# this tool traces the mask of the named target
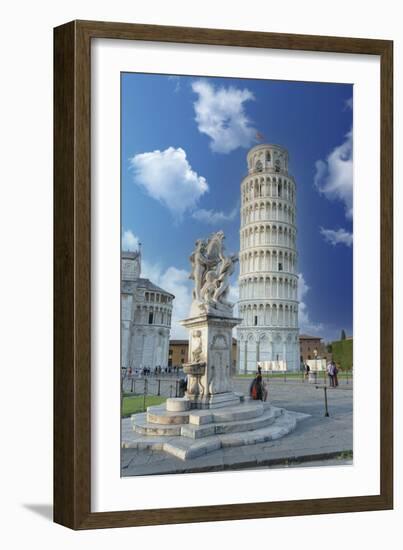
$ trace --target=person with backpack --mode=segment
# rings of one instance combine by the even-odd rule
[[[257,400],[266,401],[268,393],[266,385],[264,384],[260,365],[258,367],[258,371],[251,385],[250,390],[250,395],[253,400]]]

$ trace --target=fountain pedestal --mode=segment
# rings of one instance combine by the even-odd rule
[[[241,319],[230,317],[222,317],[204,313],[198,316],[183,320],[181,324],[189,330],[189,362],[184,365],[184,371],[188,377],[187,391],[185,397],[190,403],[190,407],[196,409],[210,409],[236,405],[240,403],[240,395],[233,392],[230,374],[232,359],[232,331],[235,326],[240,323]]]

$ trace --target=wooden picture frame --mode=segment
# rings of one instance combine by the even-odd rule
[[[393,505],[393,236],[393,42],[383,40],[283,34],[86,21],[72,21],[54,30],[54,359],[54,521],[73,529],[102,528],[317,514],[391,509]],[[381,384],[380,494],[351,497],[161,509],[92,513],[90,500],[91,490],[91,388],[90,369],[91,347],[91,254],[90,115],[91,41],[95,38],[102,38],[277,49],[363,54],[380,56],[381,72],[381,165],[381,281],[381,347],[383,354]]]

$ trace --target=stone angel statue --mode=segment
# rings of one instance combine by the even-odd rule
[[[191,267],[190,279],[194,280],[193,300],[191,311],[191,315],[200,315],[202,312],[217,315],[232,316],[232,311],[233,305],[227,300],[229,289],[230,277],[233,273],[235,268],[235,264],[238,260],[238,254],[225,255],[224,244],[225,235],[222,231],[215,232],[206,240],[198,239],[195,244],[195,248],[190,257]]]

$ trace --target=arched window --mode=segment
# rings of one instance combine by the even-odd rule
[[[255,166],[256,170],[259,172],[261,172],[263,170],[263,166],[261,161],[259,160],[258,160]]]

